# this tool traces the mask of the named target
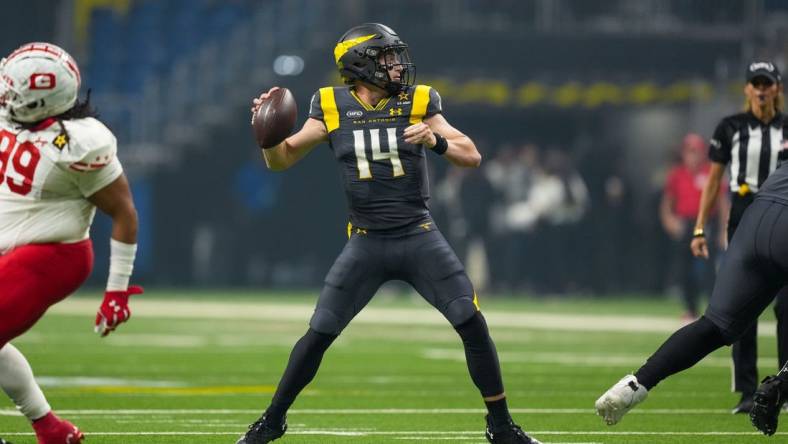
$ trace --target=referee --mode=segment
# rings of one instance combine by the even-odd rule
[[[766,179],[776,169],[779,154],[786,140],[788,122],[781,113],[784,107],[783,88],[779,71],[772,62],[752,62],[747,68],[744,91],[746,98],[745,112],[725,117],[719,124],[710,143],[709,156],[712,163],[709,178],[702,192],[701,203],[694,230],[690,249],[695,256],[708,258],[708,249],[704,229],[709,214],[714,205],[725,167],[730,163],[731,207],[726,238],[730,242],[743,214]],[[757,361],[757,323],[754,323],[732,347],[733,363],[733,390],[741,393],[741,399],[731,413],[749,413],[753,404],[752,397],[758,384]],[[775,313],[777,318],[778,370],[788,361],[788,287],[783,287],[776,296]],[[763,295],[751,295],[754,299]]]

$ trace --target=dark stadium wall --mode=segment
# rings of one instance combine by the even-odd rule
[[[13,8],[8,9],[4,8],[3,19],[3,24],[0,28],[0,52],[4,55],[9,53],[23,43],[35,41],[51,41],[55,40],[61,1],[35,0],[14,2]]]

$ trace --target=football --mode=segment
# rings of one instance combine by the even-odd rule
[[[261,148],[271,148],[281,143],[292,131],[296,121],[297,115],[297,106],[294,97],[288,88],[280,88],[271,93],[268,99],[264,100],[260,107],[254,115],[252,119],[252,125],[257,144]]]

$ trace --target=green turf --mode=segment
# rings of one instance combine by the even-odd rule
[[[194,305],[209,300],[259,304],[261,319],[232,320],[207,313],[182,317],[138,316],[104,341],[91,332],[91,312],[81,316],[54,311],[14,344],[27,355],[54,409],[80,426],[89,438],[88,443],[232,443],[267,403],[285,365],[292,344],[305,331],[307,320],[278,320],[269,310],[268,303],[311,304],[309,296],[298,294],[265,295],[200,292]],[[742,443],[785,442],[786,433],[769,439],[755,433],[745,417],[728,414],[737,397],[729,392],[728,350],[720,350],[704,363],[661,384],[642,405],[615,427],[606,427],[593,413],[593,401],[622,375],[635,369],[669,334],[663,333],[576,331],[557,324],[555,329],[531,329],[528,325],[501,327],[490,324],[500,354],[509,401],[517,421],[545,443]],[[279,443],[376,443],[439,442],[483,443],[483,407],[466,371],[460,342],[449,325],[424,323],[416,325],[361,322],[351,325],[328,352],[318,376],[298,400],[289,415],[290,431]],[[680,311],[676,303],[646,299],[628,300],[492,299],[483,303],[491,319],[495,313],[616,314],[662,315],[677,320]],[[12,403],[0,398],[0,436],[19,444],[36,442],[24,418],[11,415]],[[775,341],[772,336],[760,338],[762,373],[776,370]],[[432,310],[420,301],[382,298],[372,303],[375,307]],[[183,306],[190,305],[188,295],[172,293]],[[158,291],[145,302],[168,296],[168,291]]]

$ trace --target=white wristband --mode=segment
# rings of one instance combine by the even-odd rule
[[[128,284],[133,270],[133,266],[137,248],[137,244],[128,244],[117,241],[111,238],[110,241],[110,250],[111,254],[110,259],[109,275],[106,290],[109,291],[126,291],[128,288]]]

